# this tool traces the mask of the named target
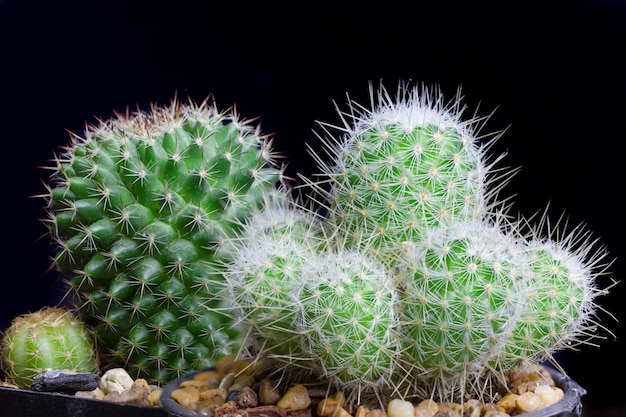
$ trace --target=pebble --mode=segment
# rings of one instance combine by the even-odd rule
[[[387,417],[414,417],[415,412],[414,409],[414,405],[410,402],[396,398],[388,402],[387,408]]]
[[[422,401],[415,406],[415,417],[433,417],[438,411],[439,407],[438,403],[431,399],[427,399]]]
[[[106,394],[114,391],[121,393],[125,391],[130,389],[133,385],[134,381],[130,376],[125,369],[121,368],[114,368],[107,371],[102,375],[98,384],[99,388]]]
[[[276,405],[280,408],[297,411],[307,409],[311,403],[311,399],[309,395],[305,386],[300,384],[296,384],[288,389],[284,395],[280,398]]]
[[[45,392],[53,392],[69,394],[74,394],[79,391],[90,391],[96,389],[98,385],[96,378],[92,373],[82,373],[66,370],[48,370],[36,376],[33,381],[30,388],[32,391]]]
[[[280,388],[279,384],[269,378],[265,378],[260,381],[259,386],[258,396],[260,405],[275,405],[281,397]]]
[[[535,394],[538,395],[543,404],[548,405],[548,406],[556,403],[564,398],[564,393],[562,389],[558,387],[544,386],[539,386],[535,388]]]
[[[545,406],[542,402],[540,398],[535,393],[531,392],[526,392],[517,397],[516,404],[518,409],[523,412],[531,412],[539,410]]]

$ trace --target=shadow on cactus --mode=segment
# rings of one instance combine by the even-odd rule
[[[605,337],[610,331],[600,325],[598,297],[606,294],[613,283],[599,282],[608,272],[607,252],[580,226],[572,229],[562,220],[551,226],[546,213],[537,221],[510,214],[511,202],[499,195],[516,169],[496,167],[503,155],[493,158],[489,153],[490,146],[501,135],[480,133],[487,118],[474,116],[464,121],[460,93],[447,104],[437,88],[402,83],[394,97],[381,85],[378,90],[371,89],[371,109],[349,99],[347,111],[339,111],[341,126],[321,123],[322,152],[312,152],[319,168],[314,181],[303,176],[305,196],[293,200],[290,213],[276,216],[276,209],[266,206],[233,243],[238,254],[225,265],[228,296],[233,299],[238,320],[260,356],[270,356],[283,365],[279,371],[285,377],[323,379],[347,392],[352,402],[391,396],[434,398],[444,401],[493,396],[509,375],[521,367],[554,360],[554,352]]]
[[[46,200],[47,217],[43,221],[49,229],[55,248],[54,265],[67,280],[68,298],[87,324],[92,325],[104,365],[124,366],[135,377],[142,377],[153,383],[167,382],[187,372],[212,365],[217,358],[237,351],[241,344],[240,331],[226,312],[228,302],[219,297],[224,282],[220,271],[215,269],[215,260],[230,255],[221,249],[224,241],[236,235],[239,225],[269,198],[282,198],[283,169],[278,163],[279,154],[273,150],[271,139],[249,120],[242,120],[235,110],[219,111],[210,97],[201,103],[183,103],[175,98],[169,106],[153,105],[150,110],[124,114],[88,127],[82,136],[73,135],[71,141],[47,168],[52,172],[42,197]]]

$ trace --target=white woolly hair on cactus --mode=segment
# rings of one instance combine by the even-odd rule
[[[321,143],[322,151],[308,148],[320,171],[315,180],[303,179],[311,193],[311,197],[327,210],[331,220],[342,233],[367,247],[383,261],[392,261],[400,242],[419,240],[423,230],[457,221],[480,217],[494,205],[506,203],[496,199],[500,190],[517,170],[509,168],[494,168],[504,155],[492,159],[487,152],[503,132],[481,134],[488,117],[473,116],[467,120],[461,119],[466,108],[459,88],[455,98],[447,103],[437,85],[429,88],[422,84],[400,83],[394,97],[381,85],[376,91],[370,83],[370,109],[349,98],[346,112],[336,106],[341,122],[340,126],[320,122],[321,132],[316,134]]]

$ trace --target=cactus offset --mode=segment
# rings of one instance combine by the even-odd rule
[[[230,264],[223,265],[226,272],[226,298],[233,299],[237,318],[246,331],[248,338],[258,351],[269,352],[274,355],[285,355],[302,359],[303,352],[303,338],[307,336],[294,330],[301,320],[303,312],[300,300],[312,264],[317,256],[317,245],[320,240],[321,226],[313,213],[302,209],[287,201],[268,202],[264,209],[249,219],[239,236],[226,244],[234,255]]]
[[[453,221],[470,219],[482,216],[488,206],[490,196],[496,195],[497,187],[489,189],[488,175],[495,162],[488,162],[486,151],[491,141],[497,140],[498,135],[493,135],[492,140],[481,143],[477,137],[479,125],[484,119],[461,120],[463,109],[460,96],[446,106],[440,93],[435,89],[401,86],[394,101],[382,87],[375,98],[371,89],[373,108],[369,110],[350,100],[348,111],[341,113],[344,128],[334,127],[342,134],[338,138],[333,136],[332,129],[326,128],[320,138],[330,158],[330,163],[314,153],[324,182],[310,183],[313,190],[319,193],[340,233],[364,245],[383,261],[392,262],[401,242],[419,240],[425,229],[449,224]],[[330,188],[325,187],[325,181],[330,182]]]
[[[237,315],[259,356],[272,358],[282,365],[280,371],[289,369],[293,382],[297,382],[303,373],[325,378],[356,393],[363,385],[370,391],[384,388],[389,381],[398,350],[394,343],[396,322],[394,313],[396,294],[391,276],[367,254],[330,246],[331,240],[324,236],[317,214],[297,206],[276,208],[268,205],[265,211],[251,219],[233,245],[237,254],[227,267],[226,279],[229,297],[234,300]],[[305,372],[290,372],[298,369]]]
[[[122,115],[86,128],[84,137],[74,136],[71,143],[55,160],[46,195],[48,216],[45,220],[56,245],[55,264],[59,271],[68,277],[69,292],[86,323],[93,326],[102,354],[116,366],[125,366],[134,377],[142,377],[157,383],[168,381],[185,372],[212,365],[215,359],[238,349],[240,342],[239,330],[222,311],[225,302],[216,295],[221,291],[223,278],[214,263],[229,252],[220,250],[223,241],[235,235],[240,224],[261,205],[268,195],[280,198],[276,185],[282,181],[282,169],[277,166],[271,140],[248,122],[240,119],[236,112],[219,112],[213,101],[186,104],[174,99],[169,107],[153,105],[151,111]]]
[[[342,389],[348,389],[353,395],[361,390],[365,392],[381,392],[389,384],[400,349],[396,342],[397,322],[396,314],[397,296],[391,275],[367,254],[354,251],[341,251],[321,254],[312,270],[302,295],[304,319],[297,331],[308,335],[306,346],[310,357],[319,358],[321,373]]]
[[[456,395],[475,394],[477,389],[484,389],[476,384],[490,372],[494,375],[501,375],[503,370],[499,361],[500,353],[510,340],[513,326],[518,322],[527,290],[526,282],[521,272],[516,240],[507,233],[503,225],[491,225],[483,221],[474,220],[467,222],[459,222],[450,227],[428,229],[422,241],[407,249],[400,262],[398,276],[402,291],[401,300],[402,304],[400,342],[403,347],[405,368],[420,378],[402,377],[426,397],[432,389],[441,398],[452,398]]]
[[[98,364],[92,336],[85,324],[69,309],[57,307],[45,307],[35,312],[26,314],[14,318],[11,324],[3,334],[1,351],[2,367],[9,380],[21,388],[29,389],[36,375],[49,369],[56,370],[69,370],[77,372],[83,372],[98,373]]]
[[[608,265],[603,263],[607,255],[605,248],[597,246],[589,231],[580,225],[571,230],[560,221],[555,225],[551,225],[545,212],[537,225],[531,227],[527,220],[522,220],[527,228],[519,228],[518,233],[526,232],[523,245],[520,249],[522,271],[526,276],[527,289],[524,294],[523,307],[520,312],[520,319],[512,329],[509,342],[502,353],[500,361],[511,367],[531,362],[551,360],[554,352],[599,338],[596,328],[611,333],[598,322],[596,307],[597,297],[607,294],[608,288],[599,288],[599,278],[606,273]]]

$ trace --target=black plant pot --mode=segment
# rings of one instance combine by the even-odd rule
[[[126,404],[87,398],[82,398],[70,395],[55,393],[48,393],[5,387],[0,387],[0,416],[13,417],[167,417],[167,414],[163,408],[155,406],[141,406],[133,404]]]
[[[564,375],[554,368],[548,365],[544,365],[549,372],[558,387],[564,391],[564,398],[560,401],[552,405],[538,411],[521,414],[520,417],[580,417],[582,413],[582,396],[586,394],[586,390],[571,378]],[[200,417],[202,415],[189,410],[181,406],[177,401],[172,398],[172,391],[179,388],[181,382],[192,379],[196,374],[207,370],[200,370],[183,376],[167,384],[163,389],[161,397],[161,403],[163,408],[169,417]]]

